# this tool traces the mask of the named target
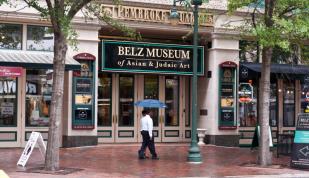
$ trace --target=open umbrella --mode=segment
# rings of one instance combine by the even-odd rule
[[[137,106],[142,107],[157,108],[167,108],[167,106],[162,102],[158,100],[152,99],[146,99],[144,100],[138,101],[134,103]]]

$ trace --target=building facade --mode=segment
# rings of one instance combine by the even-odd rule
[[[142,142],[139,127],[142,108],[134,106],[134,102],[145,99],[158,99],[166,103],[167,108],[153,110],[155,142],[189,142],[191,138],[191,96],[192,55],[192,35],[193,15],[179,6],[180,20],[178,25],[172,27],[169,18],[172,1],[133,0],[124,2],[120,5],[105,3],[101,6],[102,10],[118,21],[134,29],[141,35],[142,39],[132,39],[107,24],[94,20],[85,20],[79,13],[73,21],[73,28],[77,31],[78,50],[68,49],[64,86],[64,109],[62,123],[62,147],[94,145],[100,143],[133,143]],[[198,127],[207,129],[206,143],[227,146],[237,146],[250,144],[257,121],[257,85],[259,78],[259,69],[251,64],[240,62],[240,35],[232,26],[237,26],[245,13],[240,11],[237,16],[229,16],[225,13],[227,5],[226,0],[212,1],[200,7],[200,16],[198,59]],[[24,146],[32,131],[40,131],[46,141],[49,121],[49,110],[52,82],[53,35],[48,21],[41,19],[39,14],[32,9],[26,8],[15,11],[24,5],[20,2],[16,7],[1,6],[0,10],[4,15],[0,15],[0,70],[8,72],[0,74],[0,137],[1,147],[20,147]],[[294,130],[296,115],[303,109],[302,84],[301,79],[304,73],[293,73],[298,79],[289,82],[277,76],[275,71],[274,75],[276,88],[282,90],[272,95],[277,97],[272,105],[271,120],[276,126],[272,131]],[[239,92],[239,86],[252,88],[251,94]],[[282,94],[289,89],[289,96]]]

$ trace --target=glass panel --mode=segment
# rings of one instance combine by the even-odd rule
[[[301,113],[309,113],[309,85],[307,84],[302,84],[301,86],[302,90],[301,88],[302,91],[301,98]]]
[[[295,87],[293,82],[286,82],[284,83],[283,96],[284,97],[283,100],[284,100],[283,107],[283,126],[287,127],[291,127],[295,126]]]
[[[150,75],[145,75],[144,78],[144,98],[147,99],[158,99],[158,89],[159,85],[158,80],[158,76]],[[152,116],[154,126],[158,126],[159,113],[159,109],[157,108],[150,108],[151,114],[151,118]]]
[[[50,114],[49,113],[51,101],[52,89],[52,70],[27,70],[26,81],[26,117],[26,126],[48,126]]]
[[[101,126],[110,126],[112,125],[111,116],[111,99],[112,93],[111,94],[112,81],[112,76],[108,74],[99,74],[98,93],[98,125]]]
[[[257,123],[257,92],[258,86],[254,84],[252,84],[253,88],[253,97],[252,101],[248,102],[244,102],[244,103],[239,102],[239,112],[240,122],[240,126],[245,127],[255,127]]]
[[[132,76],[120,76],[119,79],[119,126],[134,126],[134,81],[134,77]]]
[[[190,102],[191,104],[191,94],[190,96],[191,90],[191,81],[189,76],[187,79],[186,77],[186,86],[185,101],[185,125],[186,127],[190,126],[191,111]]]
[[[16,49],[20,50],[22,47],[22,25],[14,24],[0,24],[0,48],[5,49]]]
[[[44,51],[53,51],[54,45],[54,36],[52,30],[53,29],[49,27],[39,26],[27,26],[27,50]]]
[[[165,110],[165,126],[178,126],[179,124],[178,112],[179,100],[179,84],[178,77],[174,77],[168,76],[170,77],[166,77],[165,82],[165,100],[167,107]]]
[[[270,126],[277,126],[277,84],[275,83],[271,83],[270,86],[270,95],[269,112],[270,122]]]
[[[16,78],[4,77],[0,77],[0,122],[0,126],[16,126],[17,120],[17,102],[16,91],[17,89],[16,84],[17,80]]]

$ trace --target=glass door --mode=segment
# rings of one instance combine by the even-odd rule
[[[115,130],[116,134],[115,136],[116,142],[137,142],[137,131],[138,133],[137,124],[137,117],[135,116],[137,112],[134,103],[136,100],[137,96],[134,75],[124,75],[120,74],[117,78],[118,78],[117,82],[118,86],[116,86],[116,102],[114,116],[114,123],[116,127]]]
[[[181,94],[180,96],[180,78],[177,76],[166,76],[162,78],[160,82],[164,84],[164,88],[161,88],[162,95],[161,96],[163,100],[166,104],[167,106],[168,107],[161,111],[161,114],[163,117],[161,124],[162,124],[162,142],[177,142],[182,140],[182,131],[181,126],[183,125],[182,112],[180,112],[180,104],[182,96]]]
[[[112,90],[114,82],[112,82],[112,74],[101,74],[103,73],[99,74],[98,83],[98,98],[97,103],[98,101],[97,107],[98,107],[97,111],[98,129],[98,141],[101,142],[115,142],[114,133],[115,128],[114,123],[114,119],[112,115],[112,103],[113,94]]]

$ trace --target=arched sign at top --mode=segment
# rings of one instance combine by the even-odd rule
[[[74,56],[73,55],[73,59],[78,60],[94,60],[97,58],[95,56],[89,53],[80,53],[78,54]]]
[[[220,64],[221,67],[232,68],[236,68],[237,66],[238,65],[234,62],[230,61],[226,61]]]

